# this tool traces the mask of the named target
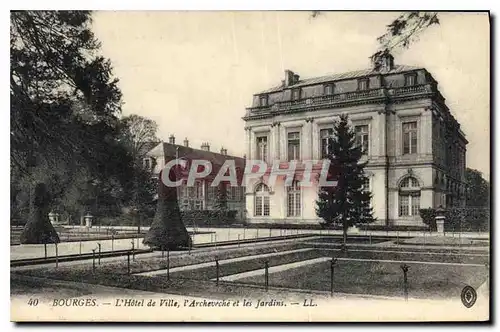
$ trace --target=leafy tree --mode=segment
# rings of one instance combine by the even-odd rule
[[[437,12],[426,12],[413,11],[409,12],[405,12],[401,14],[389,24],[387,26],[386,32],[377,38],[380,45],[380,47],[378,51],[370,57],[373,59],[380,57],[383,53],[390,52],[398,48],[407,48],[418,39],[418,36],[425,30],[431,26],[440,24],[439,18]],[[317,18],[323,11],[312,11],[310,15],[311,19]]]
[[[217,218],[219,219],[219,224],[226,222],[228,214],[228,206],[227,202],[228,198],[228,185],[230,184],[224,181],[221,181],[216,189],[214,207],[214,211],[216,211]]]
[[[490,186],[489,182],[484,179],[481,172],[475,169],[467,168],[465,173],[467,189],[466,187],[466,207],[490,207]]]
[[[118,116],[121,105],[121,93],[117,86],[118,80],[113,78],[110,61],[98,55],[100,46],[90,29],[91,13],[87,11],[12,11],[11,16],[10,43],[11,68],[10,73],[11,128],[11,172],[21,178],[30,188],[30,218],[26,225],[24,241],[31,243],[42,238],[52,238],[53,228],[44,222],[45,217],[33,217],[43,215],[53,203],[54,195],[47,195],[50,187],[46,182],[50,180],[57,184],[59,180],[72,179],[74,172],[85,167],[94,178],[126,178],[130,163],[130,159],[117,140],[118,130]],[[58,184],[62,189],[68,182]],[[59,176],[61,168],[65,176]],[[45,173],[42,177],[34,175]]]
[[[339,120],[334,124],[333,137],[329,137],[328,152],[328,159],[330,163],[327,178],[328,181],[336,180],[337,184],[335,187],[325,186],[320,187],[316,204],[316,214],[328,224],[337,223],[342,225],[343,233],[343,246],[345,247],[347,240],[347,231],[349,227],[359,223],[369,223],[375,220],[372,214],[372,209],[370,205],[371,193],[363,187],[367,178],[363,171],[367,163],[361,163],[362,153],[361,147],[356,145],[355,138],[355,134],[349,124],[347,115],[341,115]]]
[[[149,211],[156,190],[155,183],[152,179],[155,164],[147,167],[143,164],[143,160],[146,156],[148,152],[160,142],[157,136],[157,125],[153,120],[137,115],[133,114],[121,119],[122,133],[121,141],[125,145],[133,160],[134,164],[134,172],[131,181],[127,187],[127,192],[132,193],[130,203],[133,207],[139,234],[142,217]]]
[[[228,190],[228,183],[223,181],[222,180],[218,186],[217,185],[216,192],[216,198],[214,206],[214,210],[220,211],[222,212],[226,212],[228,208],[227,202]]]
[[[190,247],[192,243],[191,239],[182,220],[181,213],[178,204],[176,187],[169,187],[165,185],[161,179],[163,174],[160,172],[158,182],[158,196],[157,209],[151,226],[143,241],[144,244],[149,246],[154,249],[168,250]],[[168,175],[170,180],[174,182],[177,178],[176,169],[172,167]]]
[[[430,26],[440,23],[437,12],[423,12],[413,11],[411,12],[406,12],[400,15],[387,26],[387,31],[382,35],[377,38],[383,49],[391,50],[398,47],[407,48],[418,39],[418,35]]]

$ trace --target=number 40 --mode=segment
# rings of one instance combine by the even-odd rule
[[[39,301],[37,300],[39,299],[32,299],[30,298],[28,302],[28,305],[31,306],[37,306]]]

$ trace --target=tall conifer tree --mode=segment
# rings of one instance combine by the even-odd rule
[[[362,147],[356,144],[356,136],[349,124],[348,115],[341,115],[339,120],[335,123],[333,131],[333,137],[329,137],[328,148],[328,160],[330,164],[327,177],[328,181],[337,181],[336,187],[326,186],[320,186],[316,207],[317,216],[323,219],[326,224],[341,224],[343,231],[343,246],[345,247],[347,240],[347,231],[349,227],[359,223],[369,223],[374,221],[373,213],[370,204],[371,194],[366,185],[368,179],[364,172],[366,166],[366,162],[360,162],[363,155]]]

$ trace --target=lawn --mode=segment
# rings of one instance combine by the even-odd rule
[[[264,268],[266,260],[270,267],[305,260],[316,258],[321,256],[320,251],[312,249],[307,251],[297,252],[268,257],[261,257],[248,260],[222,264],[222,262],[219,267],[219,277],[250,271],[258,269]],[[206,279],[210,280],[216,278],[216,273],[215,262],[212,266],[200,268],[195,270],[181,271],[170,274],[174,278]]]
[[[447,265],[438,265],[415,263],[408,263],[409,267],[408,275],[409,297],[418,298],[459,298],[462,288],[468,284],[477,289],[488,277],[487,267]],[[339,260],[335,266],[334,275],[334,291],[344,293],[381,295],[386,296],[403,296],[403,275],[399,262],[384,262]],[[269,274],[269,281],[270,286],[328,291],[330,290],[331,276],[330,263],[329,261]],[[264,276],[255,276],[237,280],[237,283],[264,284]]]

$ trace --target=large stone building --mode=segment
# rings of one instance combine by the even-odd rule
[[[212,186],[211,183],[226,160],[234,160],[236,170],[240,177],[239,183],[241,183],[241,178],[244,168],[244,158],[227,155],[227,149],[221,148],[220,153],[210,151],[210,143],[203,143],[200,149],[193,148],[189,146],[189,142],[186,138],[181,146],[176,144],[174,135],[169,137],[169,142],[162,142],[148,152],[144,160],[145,167],[151,167],[156,177],[168,161],[175,159],[182,159],[187,161],[187,169],[189,169],[191,160],[201,160],[210,162],[212,166],[212,170],[210,174],[195,181],[194,186],[186,186],[188,172],[186,171],[183,177],[183,183],[178,189],[178,196],[179,206],[181,210],[210,210],[214,209],[217,202],[217,188]],[[227,184],[227,209],[237,211],[237,219],[242,220],[245,216],[245,188],[241,186],[231,186]]]
[[[285,71],[285,78],[280,85],[254,95],[252,107],[248,107],[245,115],[247,146],[247,159],[265,160],[269,164],[276,160],[284,163],[298,159],[300,169],[303,160],[319,160],[325,157],[327,137],[332,134],[332,125],[341,113],[347,113],[353,125],[358,143],[362,146],[365,155],[362,161],[369,161],[366,170],[370,182],[365,184],[373,193],[372,204],[377,223],[391,225],[422,225],[419,208],[463,205],[465,201],[465,159],[467,141],[458,123],[451,113],[438,89],[438,83],[425,68],[394,64],[394,58],[389,54],[384,54],[373,60],[372,68],[363,70],[301,80],[299,75],[289,70]],[[246,192],[247,218],[249,222],[302,223],[317,223],[315,204],[318,187],[300,187],[300,176],[294,181],[294,185],[285,187],[283,179],[279,179],[272,188],[268,185],[266,176],[259,179],[247,179]]]

